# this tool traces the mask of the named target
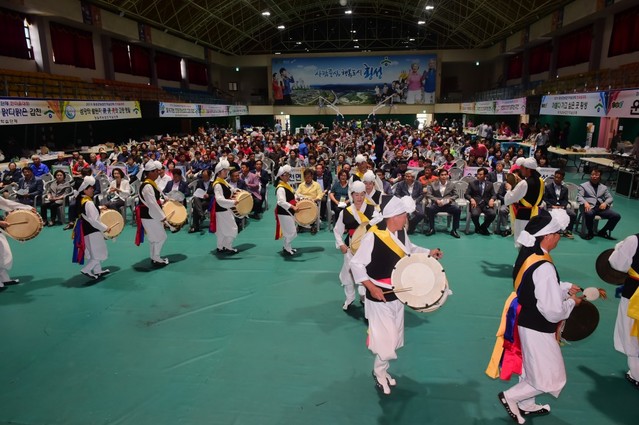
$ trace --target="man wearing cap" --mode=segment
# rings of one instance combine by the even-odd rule
[[[351,185],[350,193],[353,200],[353,204],[342,210],[339,215],[333,230],[336,242],[336,246],[344,255],[344,260],[342,268],[339,274],[339,278],[344,290],[346,298],[343,306],[343,310],[347,310],[350,305],[355,301],[355,283],[352,276],[350,268],[350,264],[353,254],[349,248],[351,240],[355,231],[360,225],[368,223],[378,216],[375,206],[367,201],[365,193],[366,188],[364,183],[357,181]],[[362,303],[365,295],[365,288],[360,284],[358,288],[360,299]],[[342,239],[345,232],[347,234],[346,238]]]
[[[520,374],[519,382],[506,391],[499,393],[499,399],[510,417],[521,425],[525,422],[524,415],[544,415],[550,413],[550,406],[536,404],[535,397],[545,393],[558,397],[566,382],[565,366],[555,334],[559,322],[568,318],[574,307],[582,302],[582,298],[575,296],[581,289],[570,283],[561,281],[549,253],[556,247],[561,237],[561,233],[569,223],[569,216],[562,210],[555,210],[551,213],[544,210],[532,218],[520,233],[517,242],[522,246],[513,270],[514,290],[506,302],[496,345],[486,373],[493,378],[500,377],[507,381],[513,373]],[[514,314],[517,320],[505,320]]]
[[[518,237],[527,224],[530,219],[538,214],[539,206],[543,199],[544,189],[545,185],[541,176],[537,171],[537,161],[533,158],[527,158],[522,162],[520,170],[522,178],[513,188],[508,182],[504,183],[507,192],[504,197],[504,204],[510,206],[511,220],[514,219],[514,226],[512,226],[515,239],[515,246],[519,248]]]
[[[150,160],[144,166],[144,170],[146,177],[143,181],[140,187],[140,202],[136,209],[136,214],[137,230],[135,243],[138,245],[143,242],[145,233],[149,241],[150,249],[150,257],[153,265],[158,266],[165,265],[169,263],[168,259],[160,257],[161,250],[167,238],[164,228],[164,224],[166,217],[160,206],[160,191],[155,181],[158,177],[159,173],[162,168],[162,164],[158,161]]]
[[[222,159],[215,167],[216,178],[213,183],[213,190],[215,196],[213,210],[216,212],[211,217],[210,231],[216,234],[217,240],[217,253],[225,253],[234,254],[239,251],[233,247],[233,243],[238,233],[238,227],[231,208],[235,206],[238,201],[232,199],[233,190],[226,179],[231,168],[230,163],[226,160]]]
[[[411,243],[405,229],[408,214],[416,208],[411,197],[398,198],[390,195],[383,195],[381,202],[381,214],[384,220],[371,227],[362,240],[359,248],[350,264],[354,281],[364,285],[366,289],[365,310],[369,322],[368,347],[375,355],[373,375],[377,388],[387,395],[391,392],[390,387],[396,385],[396,381],[388,374],[389,361],[397,358],[396,350],[404,345],[404,306],[392,291],[391,274],[398,261],[406,255],[417,253],[427,253],[438,259],[444,254],[438,249],[432,250],[419,247]]]
[[[292,247],[291,243],[297,236],[296,223],[292,214],[297,210],[295,198],[295,193],[293,189],[289,184],[291,169],[290,165],[284,165],[279,170],[276,177],[280,177],[280,181],[276,189],[277,206],[275,210],[276,220],[276,228],[275,239],[278,240],[283,237],[283,254],[289,256],[293,255],[298,251]]]
[[[72,260],[75,263],[84,264],[86,259],[86,264],[81,270],[82,274],[94,280],[96,280],[110,272],[108,269],[102,269],[101,262],[108,258],[108,252],[103,233],[108,230],[108,227],[100,221],[100,214],[93,201],[94,192],[96,180],[91,176],[85,176],[78,190],[79,193],[75,205],[77,218],[73,233],[74,249]]]
[[[625,377],[635,388],[639,390],[639,290],[639,240],[639,234],[629,236],[617,244],[609,259],[610,265],[616,270],[627,273],[621,294],[614,332],[614,346],[616,350],[626,355],[629,369]]]
[[[6,290],[5,285],[18,284],[19,280],[10,278],[8,273],[13,264],[13,256],[8,242],[3,232],[0,232],[0,292]],[[20,209],[23,210],[30,210],[35,213],[36,211],[33,207],[7,199],[0,195],[0,210],[7,212]],[[0,228],[4,229],[8,227],[9,223],[0,219]]]

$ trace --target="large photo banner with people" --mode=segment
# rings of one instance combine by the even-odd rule
[[[406,104],[435,104],[435,97],[437,73],[437,55],[408,55],[362,56],[309,58],[273,58],[272,63],[272,87],[275,104],[292,105],[315,105],[327,102],[343,105],[377,104],[384,102],[391,104],[401,103]]]

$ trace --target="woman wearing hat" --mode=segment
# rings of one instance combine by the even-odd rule
[[[135,243],[139,246],[144,240],[144,234],[148,238],[150,247],[150,257],[153,265],[158,266],[162,266],[169,263],[168,259],[160,257],[161,250],[167,238],[164,226],[166,216],[160,206],[160,201],[161,193],[155,181],[158,177],[159,173],[162,168],[162,164],[158,161],[150,160],[144,166],[144,170],[146,177],[143,181],[140,187],[140,202],[136,209],[136,220],[138,225]]]
[[[215,168],[216,178],[213,183],[214,199],[214,204],[213,209],[215,213],[211,218],[210,231],[216,234],[217,240],[217,252],[234,254],[239,251],[233,247],[233,243],[238,234],[238,228],[233,214],[230,208],[237,204],[237,200],[231,199],[233,190],[226,180],[230,168],[230,164],[227,160],[221,159]]]
[[[276,230],[275,239],[277,240],[283,237],[283,255],[293,256],[298,250],[292,248],[291,243],[297,236],[296,224],[292,213],[297,210],[295,198],[295,192],[289,184],[291,169],[290,165],[284,165],[279,170],[277,176],[280,180],[276,190],[277,206],[275,211],[276,217]]]
[[[103,233],[108,230],[108,227],[100,221],[100,214],[93,201],[96,179],[91,176],[85,176],[78,190],[79,193],[75,204],[77,219],[75,224],[73,236],[74,244],[73,262],[80,264],[84,264],[86,259],[86,264],[81,270],[82,274],[92,279],[96,280],[110,272],[108,269],[103,270],[101,266],[102,261],[105,261],[108,257],[108,252]]]
[[[415,253],[427,253],[438,259],[444,254],[438,249],[431,250],[413,245],[409,239],[405,228],[408,214],[415,210],[415,204],[411,197],[385,196],[381,199],[381,213],[383,221],[371,227],[362,240],[359,248],[349,265],[355,282],[363,284],[366,288],[365,311],[369,322],[368,347],[375,355],[373,375],[377,388],[387,395],[391,392],[390,387],[396,385],[396,381],[388,374],[389,362],[397,358],[396,350],[404,346],[404,306],[392,290],[391,277],[393,269],[402,257]]]

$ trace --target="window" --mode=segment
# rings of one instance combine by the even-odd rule
[[[630,10],[621,12],[615,15],[608,53],[608,57],[631,53],[639,51],[639,7]]]
[[[238,91],[238,83],[236,82],[229,82],[228,85],[228,90],[231,91]]]
[[[56,64],[70,65],[74,67],[95,69],[95,64],[93,44],[93,33],[56,23],[50,22],[50,29],[53,54],[53,59]]]
[[[0,56],[6,56],[24,59],[33,59],[33,52],[31,42],[28,19],[26,16],[19,13],[3,9],[0,9],[0,40],[3,40],[0,44]]]

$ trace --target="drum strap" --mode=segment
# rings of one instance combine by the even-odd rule
[[[508,355],[511,359],[509,370],[512,372],[517,370],[516,358],[521,359],[521,350],[519,344],[519,339],[516,332],[517,328],[517,315],[519,308],[517,297],[517,291],[527,270],[534,265],[542,261],[553,262],[548,252],[543,255],[533,254],[526,259],[522,265],[514,281],[514,289],[505,302],[501,317],[501,321],[496,336],[496,342],[487,368],[485,372],[488,376],[494,379],[500,377],[500,367],[502,364],[502,359],[506,359],[506,345],[508,345]],[[510,375],[501,374],[502,379],[508,380]],[[505,336],[508,332],[512,341],[506,341]],[[519,374],[521,371],[521,364],[519,364]]]
[[[351,215],[357,219],[359,218],[358,222],[361,224],[364,223],[369,222],[369,220],[367,216],[362,212],[358,210],[357,211],[358,215],[354,214],[354,209],[355,211],[354,205],[350,205],[352,206],[347,207],[347,209]]]
[[[630,298],[628,306],[627,315],[634,320],[630,331],[630,335],[639,338],[639,290],[636,290],[632,297]],[[635,280],[639,280],[639,273],[632,268],[628,270],[629,277]]]

